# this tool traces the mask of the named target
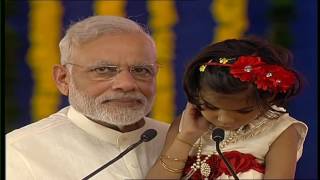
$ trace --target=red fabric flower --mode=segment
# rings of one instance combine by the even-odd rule
[[[267,90],[275,92],[279,92],[279,91],[284,93],[294,85],[296,81],[296,78],[294,73],[281,67],[282,66],[274,65],[264,65],[258,73],[257,71],[257,78],[255,82],[257,86],[257,88],[265,90]]]
[[[261,61],[260,57],[252,56],[240,56],[236,62],[231,66],[230,72],[234,77],[238,78],[242,81],[247,81],[252,82],[255,80],[257,72],[259,72],[261,68],[261,66],[265,64],[265,63]]]
[[[221,58],[227,61],[217,62],[212,62],[212,60],[205,64],[209,66],[217,66],[230,67],[230,73],[233,77],[238,78],[242,81],[256,84],[258,89],[260,89],[276,93],[280,92],[285,93],[296,84],[297,78],[294,72],[286,69],[280,65],[274,65],[266,64],[260,57],[256,56],[239,56],[233,64],[228,62],[230,61],[225,58]],[[205,66],[204,67],[200,72],[204,72]]]

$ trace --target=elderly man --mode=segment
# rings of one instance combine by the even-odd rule
[[[142,133],[146,130],[152,128],[157,130],[158,134],[153,140],[142,144],[115,163],[95,175],[92,179],[131,179],[144,178],[149,169],[158,158],[169,125],[146,117],[150,111],[155,97],[157,68],[155,44],[151,37],[136,23],[126,18],[111,16],[93,16],[76,23],[67,30],[66,34],[59,44],[61,53],[61,65],[54,65],[53,70],[54,80],[61,93],[69,97],[70,106],[42,120],[12,132],[6,135],[6,176],[7,180],[16,179],[47,179],[81,179],[115,157],[129,146],[139,140]]]

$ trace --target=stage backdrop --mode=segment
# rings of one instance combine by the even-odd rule
[[[182,86],[182,76],[186,64],[198,51],[209,43],[231,38],[237,38],[247,35],[257,35],[284,46],[292,50],[295,57],[294,65],[299,72],[304,74],[305,84],[302,93],[290,103],[289,108],[291,115],[308,124],[309,130],[304,149],[304,153],[297,166],[297,179],[317,178],[317,90],[317,64],[316,46],[317,34],[316,0],[183,0],[175,1],[171,0],[127,1],[123,0],[115,1],[106,1],[36,0],[31,1],[17,0],[15,1],[6,1],[5,52],[5,76],[6,82],[5,91],[5,127],[7,132],[43,118],[68,104],[66,97],[62,97],[57,90],[52,79],[52,65],[59,62],[58,44],[66,28],[73,22],[95,14],[125,16],[147,26],[155,40],[159,56],[158,60],[161,66],[158,78],[157,96],[151,116],[162,121],[170,122],[183,110],[186,103],[186,99]]]

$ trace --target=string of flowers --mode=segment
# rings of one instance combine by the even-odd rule
[[[93,5],[94,11],[97,15],[107,15],[122,16],[122,17],[126,16],[126,12],[125,9],[127,2],[126,0],[114,1],[99,0],[95,0]]]
[[[161,66],[160,67],[157,79],[157,94],[154,105],[152,113],[152,118],[163,120],[170,123],[175,117],[175,87],[174,83],[175,76],[173,68],[173,64],[175,48],[175,35],[173,31],[173,26],[177,23],[177,19],[178,19],[174,1],[147,1],[147,7],[149,11],[149,24],[151,28],[153,39],[154,37],[157,48],[158,56],[158,60]],[[162,65],[165,68],[161,68]]]
[[[41,119],[55,112],[58,108],[60,100],[60,96],[53,80],[52,75],[52,65],[59,63],[59,53],[58,46],[60,37],[62,14],[62,6],[60,1],[30,1],[29,28],[29,36],[30,46],[27,53],[27,61],[31,69],[34,82],[33,93],[31,100],[31,115],[33,121]]]
[[[233,1],[223,0],[212,0],[211,9],[212,14],[215,21],[217,25],[216,26],[214,30],[214,35],[213,42],[217,42],[222,41],[226,39],[233,38],[238,38],[242,37],[248,28],[248,21],[247,12],[248,0],[237,0]]]

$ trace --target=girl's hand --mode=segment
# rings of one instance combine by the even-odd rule
[[[182,114],[180,123],[178,136],[184,140],[193,143],[205,132],[207,131],[210,125],[210,123],[203,117],[201,113],[196,106],[188,102],[185,109]]]

